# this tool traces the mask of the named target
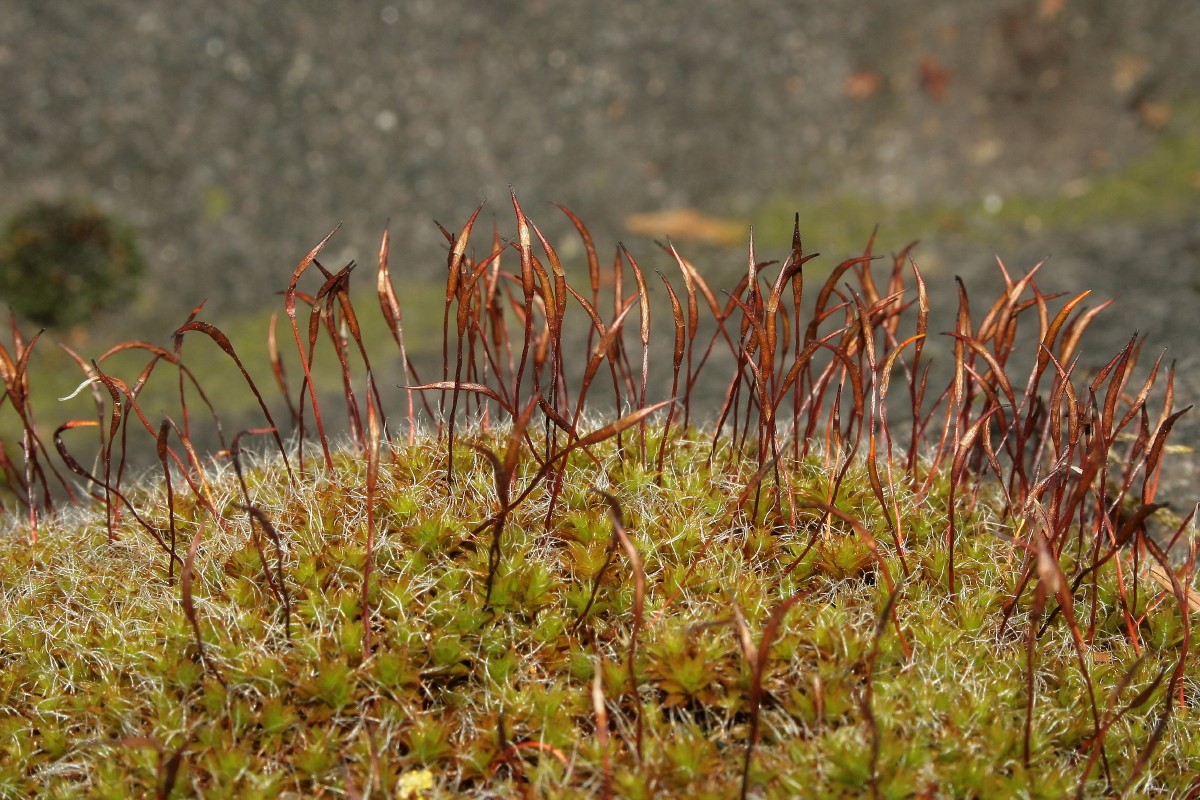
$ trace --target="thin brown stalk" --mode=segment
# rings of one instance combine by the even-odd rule
[[[228,337],[213,325],[202,321],[192,321],[176,330],[174,336],[181,340],[185,332],[196,331],[202,333],[210,338],[234,361],[255,397],[267,421],[282,458],[290,481],[296,482],[283,442],[273,418],[259,390],[235,351]]]
[[[602,800],[609,800],[612,796],[613,774],[609,749],[609,722],[603,688],[603,661],[601,655],[596,655],[591,691],[591,696],[595,721],[596,743],[601,754],[602,766],[602,777],[601,796]]]
[[[160,426],[156,442],[156,453],[163,470],[168,516],[168,527],[170,539],[168,569],[168,585],[174,585],[174,569],[175,561],[179,558],[176,554],[176,524],[174,496],[170,467],[168,460],[168,438],[170,431],[170,423],[164,419]]]
[[[760,737],[760,710],[763,691],[762,685],[770,648],[788,611],[809,594],[811,590],[801,590],[784,600],[775,607],[764,628],[758,645],[754,652],[756,657],[753,661],[747,712],[750,719],[750,729],[746,749],[744,753],[740,797],[744,800],[748,796],[751,762]]]
[[[292,401],[286,375],[286,371],[279,353],[276,330],[277,330],[278,312],[272,312],[269,323],[267,343],[268,347],[268,357],[271,364],[272,373],[288,408],[289,415],[294,425],[299,421],[299,413]]]
[[[678,397],[679,373],[686,345],[684,320],[681,305],[673,288],[665,276],[659,271],[659,276],[667,290],[675,323],[675,335],[672,359],[672,379],[670,395],[673,399]],[[667,416],[661,431],[656,471],[656,481],[661,482],[667,445],[670,438],[674,414],[679,402],[673,402],[668,409]]]
[[[643,713],[637,674],[637,647],[643,620],[646,580],[641,560],[636,547],[632,542],[625,529],[621,507],[615,496],[601,489],[592,490],[603,497],[608,505],[613,528],[613,538],[618,541],[628,560],[635,580],[634,594],[633,626],[630,634],[629,659],[629,672],[630,692],[635,705],[636,715],[636,755],[639,762],[643,756]]]
[[[367,537],[365,551],[361,597],[361,620],[363,628],[362,656],[365,661],[373,653],[372,634],[374,622],[372,618],[370,586],[374,564],[377,527],[376,506],[378,498],[381,437],[381,420],[375,406],[375,396],[369,393],[367,405],[367,483],[366,487]]]
[[[303,274],[313,263],[320,252],[341,226],[336,227],[303,258],[294,271],[285,294],[285,310],[291,326],[300,361],[304,370],[304,381],[298,406],[300,410],[300,436],[301,444],[298,453],[298,469],[303,472],[303,398],[305,390],[314,387],[311,366],[311,344],[310,352],[306,353],[300,334],[296,318],[296,302],[298,281]],[[332,470],[332,460],[316,393],[313,389],[309,394],[315,421],[327,468]]]
[[[539,406],[535,397],[526,406],[519,418],[515,419],[508,440],[503,461],[490,449],[471,442],[469,446],[488,460],[493,468],[494,483],[497,496],[498,512],[475,531],[490,525],[492,530],[484,606],[490,608],[492,592],[502,557],[502,542],[504,529],[509,514],[523,498],[524,494],[514,503],[510,502],[512,479],[519,464],[523,438],[534,411]]]
[[[637,400],[639,407],[645,407],[649,368],[649,344],[651,325],[648,290],[643,272],[630,252],[622,245],[620,249],[632,269],[638,289],[640,312],[639,336],[642,348],[641,375]],[[646,430],[644,423],[639,426],[639,434],[642,463],[646,461]]]
[[[181,572],[181,602],[184,613],[193,630],[199,658],[206,671],[212,674],[225,689],[229,688],[221,673],[212,662],[205,647],[193,598],[194,563],[200,542],[206,528],[202,522],[197,528],[189,547]]]
[[[281,539],[275,526],[261,509],[252,505],[241,506],[270,538],[275,549],[275,569],[273,574],[260,547],[258,551],[261,563],[269,585],[281,605],[284,617],[286,641],[290,644],[292,640],[291,627],[291,599],[287,587],[284,574],[284,559]]]

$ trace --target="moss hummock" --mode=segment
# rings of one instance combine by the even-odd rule
[[[830,464],[817,456],[781,462],[796,502],[771,518],[732,515],[738,491],[754,471],[725,447],[707,460],[711,440],[695,432],[674,440],[661,476],[623,457],[615,442],[571,459],[554,524],[544,525],[549,492],[534,493],[509,518],[489,604],[484,603],[490,532],[479,528],[497,509],[487,463],[469,450],[460,454],[461,482],[448,488],[433,435],[387,453],[376,492],[374,568],[368,591],[374,650],[363,656],[362,578],[367,536],[366,459],[347,449],[293,487],[280,461],[257,461],[246,474],[252,502],[271,515],[282,546],[283,597],[266,576],[277,567],[274,546],[238,508],[240,491],[231,469],[210,476],[211,496],[225,523],[218,527],[194,501],[175,509],[180,544],[198,535],[194,597],[206,660],[201,658],[164,550],[129,520],[110,543],[97,512],[70,515],[43,532],[36,547],[14,532],[3,539],[0,621],[5,651],[0,786],[8,796],[149,797],[171,757],[180,754],[177,784],[209,797],[336,796],[357,787],[390,794],[406,774],[428,768],[434,783],[427,796],[597,796],[606,775],[616,796],[728,797],[739,788],[749,736],[753,660],[769,618],[787,598],[800,594],[764,651],[759,738],[749,778],[765,797],[856,796],[874,779],[882,796],[1068,797],[1087,771],[1088,796],[1128,780],[1168,700],[1162,673],[1174,669],[1183,621],[1150,583],[1138,583],[1142,607],[1159,606],[1131,642],[1114,569],[1085,591],[1096,597],[1084,672],[1061,614],[1036,642],[1029,685],[1031,602],[1005,613],[1026,556],[1011,542],[1012,527],[992,502],[975,502],[959,543],[956,598],[946,591],[946,481],[895,488],[907,575],[862,466],[852,468],[838,494],[837,509],[863,523],[873,541],[807,503],[824,503],[832,490]],[[1200,750],[1186,710],[1177,712],[1139,785],[1146,794],[1181,792],[1200,768]],[[615,495],[647,581],[632,677],[635,582],[628,559],[613,550],[613,522],[593,486]],[[136,501],[165,530],[165,496],[149,493]],[[612,725],[606,745],[597,736],[596,691]],[[1190,695],[1200,677],[1191,661],[1183,684]],[[537,470],[527,461],[513,482],[520,488]],[[1030,699],[1033,703],[1027,755],[1024,731]],[[476,440],[500,449],[496,436]]]
[[[567,268],[512,196],[518,233],[477,257],[468,248],[474,217],[449,240],[440,375],[422,383],[408,358],[384,235],[375,280],[390,362],[349,300],[353,266],[326,270],[315,247],[294,270],[267,338],[275,394],[263,391],[226,334],[192,313],[166,346],[135,340],[93,360],[63,348],[79,366],[95,412],[44,428],[35,416],[37,336],[0,347],[0,373],[20,436],[0,444],[8,514],[0,545],[0,797],[860,797],[1181,797],[1200,788],[1196,721],[1192,518],[1165,517],[1157,492],[1177,411],[1170,366],[1138,369],[1138,339],[1084,377],[1080,342],[1101,308],[1040,293],[1033,273],[1011,278],[991,304],[972,305],[963,286],[955,320],[931,324],[926,283],[906,251],[878,271],[871,250],[835,266],[807,304],[800,230],[778,268],[749,254],[745,280],[721,294],[669,244],[663,252],[679,279],[660,278],[669,309],[650,304],[646,272],[626,249],[604,270],[585,226],[570,213],[588,262]],[[218,420],[228,394],[203,394],[215,365],[182,342],[199,337],[237,374],[263,422],[229,437]],[[700,373],[725,388],[715,423],[697,425]],[[950,328],[944,389],[928,368],[930,332]],[[386,362],[404,375],[398,408],[385,400],[376,377]],[[141,390],[151,384],[177,404],[154,416]],[[111,373],[115,352],[147,363],[123,378]],[[131,474],[138,447],[155,467]],[[209,456],[197,450],[201,435],[222,442]],[[671,332],[669,351],[651,344],[657,329]]]

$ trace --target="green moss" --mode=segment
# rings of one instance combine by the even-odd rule
[[[286,576],[295,600],[294,642],[287,643],[270,592],[237,589],[264,584],[245,519],[232,513],[229,533],[209,532],[201,561],[227,566],[207,571],[198,592],[202,636],[225,685],[198,662],[191,631],[179,622],[179,593],[158,570],[135,587],[126,582],[130,563],[161,563],[166,556],[133,527],[121,529],[122,550],[113,550],[87,521],[45,531],[36,547],[5,537],[0,612],[7,691],[2,784],[37,794],[120,783],[136,793],[151,792],[156,773],[151,751],[88,750],[87,737],[154,736],[182,743],[189,791],[241,792],[268,776],[286,794],[366,782],[370,766],[349,756],[364,736],[402,743],[385,756],[390,774],[430,767],[439,793],[453,792],[452,775],[472,775],[497,790],[523,778],[548,789],[601,772],[593,742],[592,673],[599,658],[609,710],[630,724],[628,649],[633,581],[620,557],[602,581],[583,637],[574,623],[604,556],[605,508],[578,503],[565,530],[590,542],[563,547],[537,544],[537,500],[514,512],[512,540],[488,611],[483,608],[485,556],[445,558],[455,520],[480,520],[492,500],[468,491],[435,508],[420,498],[438,489],[413,480],[436,461],[436,442],[394,450],[380,509],[402,496],[413,498],[389,535],[416,536],[419,547],[399,546],[376,574],[375,653],[361,664],[360,581],[365,517],[353,497],[364,479],[353,460],[313,482],[346,512],[316,538],[282,533],[289,541]],[[1072,793],[1094,729],[1066,626],[1054,624],[1038,642],[1038,684],[1030,769],[1021,757],[1027,687],[1023,636],[996,638],[1011,580],[1012,546],[989,533],[967,533],[963,562],[970,588],[951,604],[940,567],[912,572],[894,609],[912,656],[907,656],[892,625],[883,628],[874,674],[872,706],[881,746],[877,770],[881,796],[907,797],[931,788],[960,796]],[[738,544],[714,545],[696,562],[696,547],[671,547],[687,508],[688,525],[711,531],[728,507],[698,518],[692,497],[638,479],[619,491],[641,550],[654,553],[636,669],[649,737],[640,767],[626,748],[614,750],[617,787],[726,796],[739,782],[749,670],[727,613],[735,597],[755,640],[781,593],[788,558],[760,560],[749,573]],[[851,797],[872,775],[862,686],[886,587],[873,578],[874,556],[850,528],[833,523],[787,579],[811,594],[791,614],[766,660],[764,731],[754,774],[774,797],[798,786]],[[1175,660],[1181,628],[1177,614],[1164,606],[1145,630],[1142,662],[1124,642],[1124,630],[1101,627],[1092,648],[1108,659],[1090,674],[1099,707],[1123,707]],[[1105,741],[1110,768],[1119,782],[1147,741],[1164,699],[1160,690],[1126,715]],[[1183,787],[1200,762],[1181,723],[1173,723],[1155,766],[1156,782]],[[255,469],[265,505],[302,512],[315,498],[280,479],[282,465],[264,462]],[[32,707],[62,698],[63,687],[35,683],[83,659],[94,666],[69,678],[76,710],[61,722]],[[944,493],[900,498],[908,513],[944,528]],[[941,538],[911,539],[910,564],[940,563]],[[600,462],[575,477],[594,482],[602,470],[618,470],[616,447],[600,447]],[[304,583],[298,567],[315,559],[330,562],[323,583]],[[850,509],[871,492],[861,471],[844,486]],[[665,464],[674,485],[685,486],[692,465],[684,456]],[[888,552],[887,533],[877,513],[861,517]],[[499,725],[520,750],[496,751]],[[577,761],[572,780],[561,770],[558,753]],[[87,611],[66,618],[52,609],[86,604]],[[977,529],[999,522],[981,506]],[[104,601],[83,600],[86,586],[99,587]],[[744,466],[729,460],[712,468],[738,474]],[[45,662],[52,652],[64,652],[60,667]],[[820,474],[801,462],[795,475]],[[1100,621],[1115,612],[1099,605]]]
[[[463,413],[452,450],[446,426],[423,433],[391,418],[380,447],[304,443],[304,455],[242,457],[244,489],[223,454],[175,469],[170,501],[159,471],[121,479],[126,501],[81,493],[71,514],[38,514],[37,537],[13,514],[0,541],[0,789],[12,796],[152,796],[173,779],[175,795],[309,797],[374,792],[404,796],[732,796],[747,788],[764,797],[879,795],[1060,796],[1063,792],[1181,794],[1200,767],[1187,716],[1198,667],[1186,648],[1186,610],[1144,580],[1123,553],[1111,553],[1111,507],[1086,484],[1099,446],[1133,437],[1134,445],[1105,454],[1109,480],[1134,495],[1162,448],[1148,436],[1169,426],[1122,399],[1097,420],[1062,402],[1067,391],[1022,400],[1023,425],[973,438],[961,426],[999,407],[995,371],[961,351],[962,392],[928,392],[930,429],[913,435],[931,461],[886,464],[882,481],[864,464],[861,443],[897,436],[875,404],[881,365],[904,335],[884,304],[818,334],[841,358],[784,379],[769,334],[798,316],[752,296],[727,318],[710,355],[736,360],[737,409],[721,434],[665,424],[664,415],[566,422],[580,360],[540,318],[563,286],[545,286],[517,326],[483,324],[506,312],[461,294],[465,334],[478,347],[466,371],[506,394],[508,352],[526,351],[542,390],[565,375],[565,397],[544,393],[542,415],[514,436],[495,420],[509,416],[498,400],[487,423]],[[1128,374],[1114,370],[1068,395],[1118,398]],[[636,391],[636,354],[609,351],[619,394]],[[348,390],[330,406],[370,423],[363,397]],[[12,368],[2,371],[14,402],[25,392]],[[1006,472],[1003,492],[987,475],[950,465]],[[23,479],[10,458],[0,466],[15,486]],[[1052,431],[1046,409],[1073,415]],[[1008,462],[1037,449],[1037,466]],[[322,381],[340,383],[331,356]],[[708,359],[702,339],[687,354]],[[788,439],[788,424],[812,438]]]
[[[17,314],[41,326],[68,327],[87,322],[98,312],[129,301],[135,292],[144,264],[131,229],[92,206],[71,202],[35,202],[22,209],[9,220],[0,239],[0,295]]]

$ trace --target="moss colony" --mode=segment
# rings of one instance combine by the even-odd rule
[[[349,289],[352,266],[328,271],[314,248],[297,267],[282,299],[286,330],[270,332],[275,393],[258,386],[222,331],[192,315],[167,347],[135,342],[93,360],[76,353],[95,414],[38,426],[32,408],[37,341],[17,337],[0,357],[19,436],[4,443],[10,521],[0,571],[0,795],[8,797],[516,797],[937,797],[1185,796],[1198,788],[1197,669],[1191,641],[1190,518],[1165,517],[1156,491],[1176,410],[1169,368],[1138,369],[1138,340],[1105,362],[1081,361],[1080,342],[1100,308],[1042,294],[1031,271],[981,307],[962,295],[955,319],[932,328],[925,282],[906,252],[880,267],[868,250],[832,269],[805,298],[806,255],[798,231],[782,265],[749,258],[740,284],[721,294],[669,244],[661,257],[676,275],[652,280],[628,251],[603,268],[585,226],[572,216],[587,263],[565,265],[513,197],[517,236],[470,247],[475,216],[449,242],[441,374],[422,380],[410,370],[385,236],[374,283],[390,340],[365,342]],[[217,426],[221,400],[200,392],[217,362],[188,340],[237,366],[262,420],[203,458],[192,442]],[[704,379],[725,387],[715,420],[695,420],[694,396]],[[178,386],[172,411],[138,403],[144,385]],[[936,331],[948,327],[944,384],[928,369]],[[124,464],[139,445],[160,464],[134,479]],[[109,371],[117,352],[146,354],[142,366],[124,377]]]

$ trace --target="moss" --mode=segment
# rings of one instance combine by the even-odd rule
[[[19,211],[10,219],[0,240],[0,295],[21,316],[41,326],[67,327],[87,322],[98,312],[131,299],[144,266],[131,229],[92,206],[71,202],[36,202]]]
[[[230,514],[228,530],[207,532],[203,561],[238,566],[207,572],[196,593],[205,645],[227,684],[205,678],[189,629],[177,626],[179,591],[167,581],[163,552],[136,526],[123,524],[114,550],[95,516],[55,526],[32,548],[11,534],[4,539],[1,612],[9,709],[0,722],[17,726],[2,746],[21,792],[41,792],[103,782],[102,765],[117,765],[138,794],[152,791],[156,769],[128,746],[82,747],[88,737],[148,736],[183,748],[192,791],[232,791],[250,776],[275,776],[284,794],[367,783],[371,763],[346,759],[362,737],[402,743],[383,756],[394,774],[429,768],[436,795],[468,791],[451,777],[479,769],[478,737],[500,736],[529,749],[487,757],[510,766],[479,775],[492,792],[512,793],[523,779],[564,786],[602,769],[589,748],[593,719],[590,664],[618,665],[631,632],[631,576],[621,567],[603,581],[584,635],[568,598],[589,585],[600,567],[591,553],[520,535],[539,528],[540,501],[515,511],[507,558],[490,611],[482,604],[487,561],[407,545],[415,531],[488,516],[489,497],[471,492],[434,505],[439,490],[419,480],[440,458],[435,438],[390,452],[379,497],[407,497],[417,510],[379,530],[376,594],[376,649],[367,661],[359,658],[362,629],[357,592],[367,511],[356,498],[364,478],[353,460],[321,477],[321,495],[288,485],[281,462],[266,461],[254,467],[259,504],[325,524],[304,533],[279,526],[288,545],[285,571],[297,610],[292,644],[285,639],[278,607],[246,542],[251,531],[244,515]],[[1053,624],[1040,641],[1032,762],[1021,767],[1026,680],[1024,640],[1000,637],[1002,604],[1011,587],[1012,543],[990,533],[1003,519],[983,510],[970,533],[970,591],[952,601],[941,570],[912,573],[895,605],[897,627],[883,629],[872,685],[881,796],[911,796],[933,786],[958,796],[1073,791],[1093,730],[1067,626]],[[749,667],[723,610],[735,596],[754,637],[783,595],[785,559],[759,561],[750,580],[745,561],[720,543],[699,563],[691,549],[658,546],[686,515],[701,531],[718,529],[727,507],[699,518],[688,496],[636,480],[620,491],[639,550],[654,554],[636,670],[643,700],[660,708],[639,767],[628,750],[612,754],[630,782],[722,795],[739,782]],[[765,710],[759,772],[778,787],[822,785],[822,792],[855,794],[871,774],[862,689],[877,620],[889,591],[867,571],[875,556],[851,527],[834,524],[793,578],[808,593],[767,655],[763,686],[773,700]],[[1101,631],[1090,647],[1107,659],[1090,677],[1097,703],[1120,709],[1174,663],[1179,621],[1164,607],[1138,656],[1119,629]],[[1111,769],[1119,782],[1147,741],[1162,703],[1150,701],[1123,716],[1105,744]],[[1200,761],[1183,730],[1173,724],[1154,774],[1163,785],[1183,786]],[[903,493],[900,505],[944,529],[946,496]],[[618,449],[609,445],[574,480],[594,483],[621,469]],[[343,566],[315,585],[298,581],[302,566],[331,559]],[[943,544],[936,537],[910,542],[909,563],[933,560]],[[573,510],[574,530],[604,527],[602,505]],[[684,456],[666,462],[666,475],[684,485],[693,464]],[[628,702],[628,672],[604,688],[612,704]],[[73,698],[77,712],[65,716],[37,713],[65,695]],[[560,752],[575,764],[573,780],[552,767]],[[851,482],[844,487],[847,508],[870,486]],[[878,542],[888,539],[881,518],[863,517]],[[1106,592],[1097,617],[1117,615],[1116,597]],[[147,512],[161,515],[162,496],[142,500]],[[699,577],[683,585],[674,576],[694,565]],[[131,586],[126,577],[135,564],[148,578]],[[906,657],[896,632],[903,632],[913,653]],[[527,481],[536,464],[526,464],[516,482]],[[57,673],[67,684],[38,684]],[[713,469],[741,472],[732,460]],[[263,591],[238,591],[246,579]]]
[[[689,340],[682,310],[673,318],[683,344],[668,365],[683,388],[713,363],[731,369],[723,427],[686,426],[690,393],[630,411],[628,397],[641,394],[640,337],[587,315],[605,345],[582,355],[562,340],[555,308],[576,308],[530,248],[523,273],[499,276],[522,293],[488,295],[473,281],[489,264],[463,256],[443,310],[454,321],[443,347],[465,353],[457,407],[422,427],[416,418],[383,407],[366,375],[366,341],[347,293],[328,312],[350,379],[323,414],[353,421],[341,444],[327,430],[304,442],[192,456],[206,418],[180,403],[161,443],[169,469],[131,478],[104,445],[60,465],[42,444],[51,438],[25,413],[0,468],[30,508],[9,516],[0,549],[0,791],[11,796],[314,796],[376,792],[418,796],[861,796],[1060,796],[1066,792],[1183,794],[1200,766],[1189,723],[1198,673],[1186,631],[1195,596],[1154,588],[1124,548],[1166,560],[1142,529],[1111,510],[1141,514],[1142,481],[1160,470],[1174,416],[1145,403],[1129,349],[1090,382],[1032,358],[1032,375],[1010,375],[1004,331],[1051,308],[1005,294],[955,357],[961,381],[943,392],[931,388],[908,435],[889,424],[886,369],[913,405],[922,368],[904,309],[874,295],[877,285],[900,286],[910,265],[899,262],[885,284],[852,270],[827,281],[826,296],[845,303],[820,318],[797,355],[790,335],[800,301],[787,288],[798,254],[783,261],[780,279],[734,294],[710,343]],[[126,415],[138,395],[118,387],[118,402],[98,406],[94,427],[158,446],[153,422]],[[609,371],[617,419],[578,413],[609,387],[588,365]],[[0,359],[11,405],[24,412],[27,388],[13,359]],[[52,474],[61,466],[87,482],[70,505],[56,498]],[[690,273],[681,296],[703,310],[706,301]],[[1064,343],[1048,339],[1039,348],[1065,362]],[[324,380],[340,381],[341,360],[328,358]],[[1081,406],[1083,397],[1106,397],[1103,414]],[[1009,385],[1030,386],[1017,402],[1002,399]],[[16,470],[12,453],[28,454],[28,470]],[[310,434],[317,405],[305,403]]]

